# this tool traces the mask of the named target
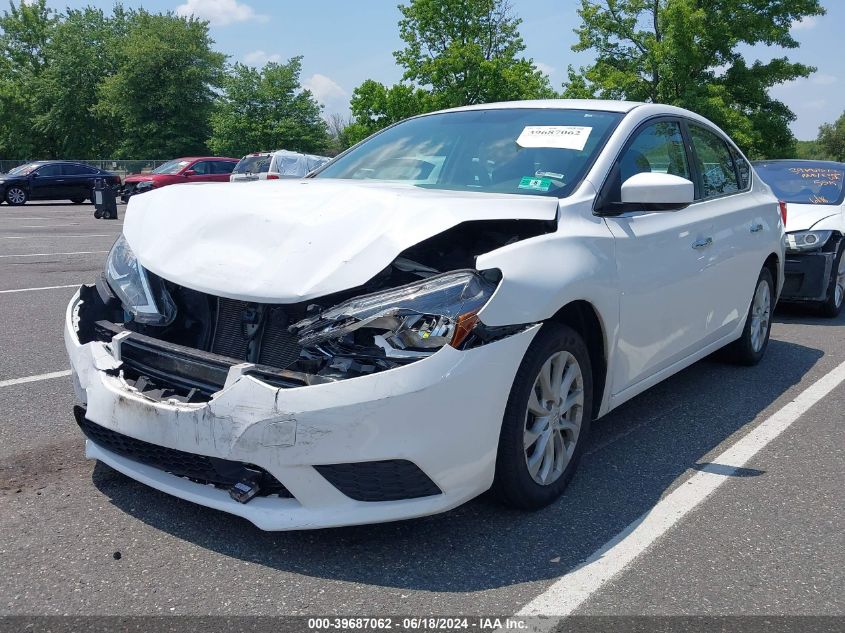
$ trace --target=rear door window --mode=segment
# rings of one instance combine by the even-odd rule
[[[690,124],[689,128],[695,157],[698,163],[701,180],[701,194],[700,198],[705,199],[738,192],[740,188],[733,158],[726,142],[716,134],[697,125]]]

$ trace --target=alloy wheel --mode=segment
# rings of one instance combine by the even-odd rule
[[[550,485],[561,477],[573,456],[580,432],[583,415],[584,391],[583,377],[580,365],[573,355],[565,351],[554,353],[543,365],[530,391],[525,418],[524,435],[524,454],[529,473],[534,481],[542,485]]]
[[[7,200],[10,204],[19,205],[24,203],[26,199],[26,194],[21,188],[13,187],[7,191],[6,196]]]
[[[755,353],[759,352],[762,348],[765,342],[769,326],[771,315],[771,294],[769,284],[762,278],[758,283],[753,300],[751,312],[751,325],[750,329],[751,339],[751,345]]]
[[[838,308],[842,303],[845,296],[845,256],[839,258],[839,260],[834,289],[834,296],[835,306]]]

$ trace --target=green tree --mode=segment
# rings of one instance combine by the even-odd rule
[[[364,82],[354,90],[350,103],[350,107],[354,121],[345,130],[347,143],[353,144],[387,126],[409,117],[437,109],[435,99],[429,91],[402,83],[389,87],[370,79]]]
[[[845,111],[834,123],[823,124],[820,128],[817,143],[820,148],[830,159],[842,162],[845,162]]]
[[[215,99],[215,88],[221,84],[225,55],[212,50],[213,41],[208,34],[208,22],[166,14],[153,14],[140,10],[126,13],[125,33],[121,35],[114,74],[105,78],[99,86],[96,113],[119,128],[121,140],[116,149],[117,157],[129,158],[167,157],[205,152],[210,131],[209,122]]]
[[[394,54],[398,63],[406,68],[404,79],[423,86],[430,86],[432,94],[439,107],[452,107],[471,104],[554,96],[546,76],[538,70],[532,60],[521,56],[526,48],[518,30],[521,20],[514,15],[510,5],[506,0],[411,0],[410,4],[398,6],[403,16],[399,23],[400,36],[407,46]]]
[[[116,136],[118,132],[113,122],[97,115],[98,87],[103,78],[115,74],[117,61],[115,53],[118,49],[125,19],[122,10],[118,7],[114,16],[106,16],[101,10],[88,7],[81,10],[69,10],[55,25],[51,38],[42,49],[46,65],[33,86],[34,114],[32,118],[33,131],[37,133],[45,149],[40,155],[49,158],[90,158],[111,155],[118,142]]]
[[[0,157],[23,158],[37,155],[44,149],[44,145],[31,130],[33,116],[36,111],[34,97],[36,84],[45,66],[44,49],[49,42],[58,18],[55,13],[46,7],[46,0],[37,0],[33,2],[16,4],[10,1],[9,7],[0,18]]]
[[[804,17],[825,14],[817,0],[605,0],[601,2],[582,0],[579,12],[582,23],[575,31],[580,40],[572,47],[576,51],[596,51],[596,62],[577,71],[571,67],[563,96],[579,98],[597,97],[666,103],[687,108],[708,117],[728,132],[744,150],[754,157],[788,156],[794,152],[794,138],[787,125],[796,118],[787,106],[769,95],[771,86],[809,75],[815,68],[780,57],[765,63],[758,61],[748,64],[739,49],[743,46],[761,44],[791,49],[799,46],[790,33],[791,24]]]
[[[309,90],[303,90],[300,81],[301,57],[294,57],[285,64],[270,63],[260,70],[241,64],[235,64],[223,81],[223,93],[211,117],[212,136],[209,145],[215,153],[239,156],[258,150],[286,149],[310,153],[324,151],[329,145],[327,125],[321,117],[321,108]]]

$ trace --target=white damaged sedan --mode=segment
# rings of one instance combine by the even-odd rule
[[[758,362],[767,348],[772,312],[783,282],[783,222],[777,201],[733,143],[706,119],[675,107],[618,102],[550,100],[475,106],[421,116],[394,125],[339,156],[310,179],[238,185],[212,184],[171,186],[131,200],[123,230],[95,284],[81,288],[67,309],[65,335],[79,405],[74,409],[90,457],[168,494],[238,515],[267,530],[317,528],[404,519],[448,510],[491,488],[507,504],[533,510],[555,501],[573,476],[592,420],[717,349],[746,365]]]

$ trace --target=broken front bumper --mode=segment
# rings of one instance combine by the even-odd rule
[[[822,301],[826,300],[831,277],[831,273],[835,257],[835,252],[811,252],[796,254],[788,252],[785,263],[785,277],[781,300],[788,302],[795,301]]]
[[[95,425],[87,430],[86,456],[101,461],[131,477],[169,494],[246,518],[264,530],[317,528],[378,522],[421,516],[448,510],[487,490],[492,483],[501,421],[516,369],[539,326],[465,352],[447,346],[426,359],[395,369],[325,384],[279,387],[243,372],[243,366],[231,366],[224,388],[203,404],[155,400],[140,393],[121,377],[118,345],[99,342],[80,344],[75,321],[80,300],[78,293],[67,307],[65,336],[78,398],[84,407],[83,422]],[[255,497],[246,504],[235,501],[224,488],[198,483],[196,477],[172,475],[154,459],[132,459],[132,451],[114,449],[137,440],[145,451],[151,447],[263,468],[288,494]],[[399,498],[406,482],[390,481],[397,477],[410,477],[419,485],[412,498]],[[381,485],[392,491],[388,496],[366,495]],[[91,431],[107,433],[101,442]],[[426,480],[436,488],[425,491]]]

